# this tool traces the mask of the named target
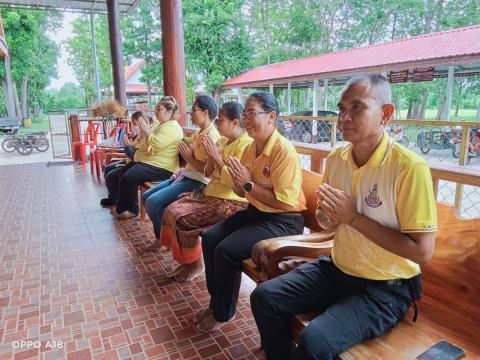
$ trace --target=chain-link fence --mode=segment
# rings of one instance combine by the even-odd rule
[[[480,123],[470,122],[426,121],[418,120],[396,120],[386,129],[393,139],[421,156],[431,163],[451,164],[453,166],[461,165],[468,169],[480,171]],[[283,116],[277,121],[277,129],[286,137],[295,142],[318,144],[323,147],[328,146],[332,148],[345,144],[336,126],[336,119],[332,118],[315,117]],[[480,218],[480,187],[466,185],[459,187],[460,195],[456,202],[456,191],[458,184],[440,180],[438,188],[438,200],[454,205],[460,204],[460,214],[467,218]],[[310,170],[311,160],[309,155],[301,154],[301,162],[303,167]]]
[[[71,141],[68,124],[67,123],[67,115],[62,111],[57,112],[49,112],[48,115],[50,134],[52,146],[53,156],[55,158],[71,158]]]

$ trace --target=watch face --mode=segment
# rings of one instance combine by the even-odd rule
[[[253,187],[253,183],[249,182],[248,182],[244,184],[244,190],[247,192],[251,191]]]

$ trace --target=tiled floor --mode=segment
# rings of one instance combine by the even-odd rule
[[[0,167],[0,359],[43,359],[47,360],[124,359],[263,359],[265,355],[259,350],[259,338],[247,299],[255,284],[244,278],[236,320],[211,335],[198,334],[191,324],[192,313],[208,304],[208,295],[203,277],[197,281],[182,285],[173,282],[165,276],[175,264],[168,253],[143,253],[142,247],[152,241],[153,235],[149,221],[130,220],[118,222],[111,217],[109,211],[98,206],[99,199],[105,195],[104,186],[98,184],[90,174],[80,167],[66,166],[47,167],[44,163]]]

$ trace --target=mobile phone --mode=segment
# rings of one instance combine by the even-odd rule
[[[437,343],[421,354],[415,360],[455,360],[460,358],[465,355],[464,350],[444,340]]]

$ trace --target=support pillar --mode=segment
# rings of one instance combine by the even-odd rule
[[[454,67],[449,65],[448,69],[447,86],[446,103],[444,116],[444,120],[450,120],[451,107],[454,77]]]
[[[98,60],[96,50],[96,39],[95,32],[94,19],[94,15],[92,10],[90,10],[90,18],[91,34],[92,56],[94,68],[95,78],[96,98],[97,102],[100,102],[101,100],[100,86],[99,79],[98,64]]]
[[[292,83],[288,82],[287,89],[287,114],[290,115],[291,113],[291,84]]]
[[[237,88],[238,96],[238,102],[243,105],[244,105],[244,97],[243,93],[242,88]]]
[[[185,71],[184,38],[182,11],[182,0],[177,0],[173,1],[167,0],[160,0],[160,12],[161,18],[162,40],[163,66],[163,79],[164,95],[174,96],[178,104],[180,116],[178,120],[182,126],[186,126],[186,117],[187,107],[186,94]]]
[[[313,94],[312,92],[313,99],[312,116],[317,116],[318,108],[318,92],[319,90],[318,85],[318,81],[316,78],[313,82]],[[317,143],[317,122],[318,121],[315,120],[311,121],[312,125],[311,127],[312,131],[312,143]]]
[[[115,99],[122,105],[127,107],[126,92],[126,88],[124,72],[123,52],[122,50],[120,24],[118,0],[107,0],[108,20],[110,47],[112,66],[112,71]]]
[[[270,84],[269,85],[269,91],[273,96],[274,94],[274,84],[272,83]]]
[[[328,110],[328,79],[324,79],[323,82],[323,110]]]

